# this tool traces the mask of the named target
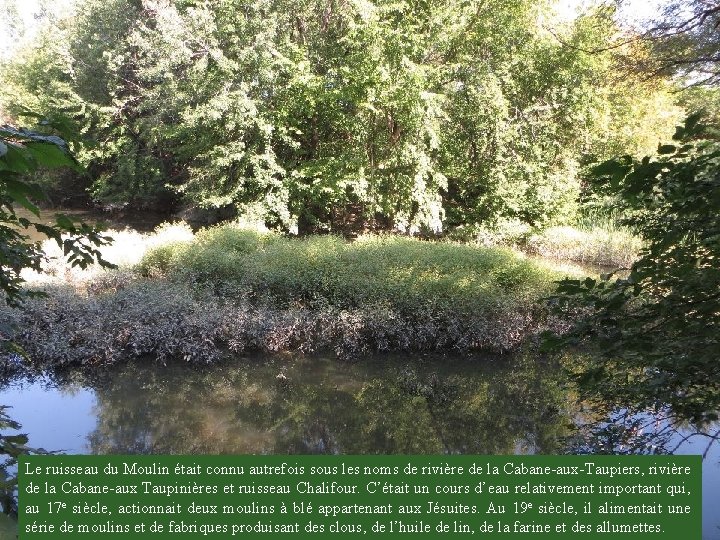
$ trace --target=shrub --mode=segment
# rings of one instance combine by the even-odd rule
[[[20,344],[38,367],[71,365],[102,366],[135,359],[150,359],[164,363],[173,360],[202,364],[216,362],[224,356],[256,352],[273,353],[288,351],[310,352],[331,350],[341,357],[354,357],[376,353],[395,352],[487,350],[497,352],[509,351],[548,326],[530,304],[522,306],[497,304],[491,309],[472,317],[432,309],[402,313],[387,304],[369,303],[354,309],[343,309],[321,302],[283,307],[240,297],[227,302],[206,291],[193,291],[180,283],[154,280],[129,282],[126,286],[101,294],[85,295],[70,287],[53,287],[46,289],[49,297],[28,302],[26,311],[14,313],[12,338]]]
[[[428,242],[398,236],[368,236],[351,243],[332,236],[293,239],[253,232],[233,230],[233,226],[225,225],[198,235],[193,243],[165,246],[149,251],[138,266],[147,276],[155,269],[172,279],[217,287],[224,284],[223,290],[242,291],[250,297],[269,297],[278,305],[322,301],[339,308],[347,309],[369,304],[386,303],[402,313],[431,309],[467,314],[481,314],[500,304],[528,302],[546,291],[555,275],[510,250],[463,245],[446,242]]]
[[[59,279],[43,284],[49,297],[31,302],[23,314],[13,314],[14,338],[41,364],[107,364],[134,358],[153,358],[163,363],[176,358],[195,363],[214,362],[224,355],[255,351],[265,352],[334,350],[339,356],[355,356],[377,352],[405,351],[470,350],[508,351],[549,326],[539,298],[548,293],[557,274],[509,250],[442,242],[428,242],[399,236],[367,236],[350,243],[333,236],[296,239],[224,225],[201,231],[187,241],[187,234],[158,234],[143,238],[136,247],[143,256],[137,266],[96,274],[93,279]]]

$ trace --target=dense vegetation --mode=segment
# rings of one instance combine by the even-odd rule
[[[36,38],[1,66],[1,114],[16,123],[45,119],[35,132],[3,127],[0,137],[0,285],[11,302],[24,300],[22,269],[42,270],[43,251],[22,235],[32,225],[14,212],[18,205],[34,212],[42,191],[58,202],[86,195],[100,203],[144,209],[202,207],[275,229],[264,234],[225,224],[149,250],[137,266],[85,282],[50,283],[46,299],[26,301],[22,311],[1,307],[3,340],[19,343],[42,365],[104,365],[130,358],[208,362],[247,351],[332,350],[347,356],[386,351],[469,350],[511,351],[549,328],[592,355],[575,367],[583,397],[600,396],[616,407],[661,408],[669,405],[682,417],[699,422],[717,419],[720,232],[718,228],[718,135],[691,117],[669,145],[672,129],[686,111],[707,107],[706,122],[717,127],[720,111],[717,85],[719,8],[701,0],[669,6],[665,19],[642,35],[619,27],[613,8],[599,8],[567,24],[553,16],[552,2],[540,0],[378,0],[206,0],[78,0],[73,18],[46,18]],[[506,242],[538,254],[626,266],[629,273],[565,282],[554,301],[564,309],[561,320],[549,317],[544,302],[557,275],[505,249],[476,245]],[[62,220],[43,230],[83,264],[98,256],[92,245],[63,240],[60,231],[84,232],[97,243],[105,241],[97,232]],[[382,235],[357,235],[368,230],[431,234],[447,231],[476,243],[467,245]],[[65,142],[52,135],[61,125],[83,170],[44,171],[38,165],[74,165]],[[284,233],[337,233],[293,239]]]
[[[637,162],[628,158],[608,162],[595,168],[603,189],[620,195],[627,222],[642,231],[648,243],[626,277],[618,279],[567,281],[559,290],[566,295],[557,299],[578,308],[574,300],[591,309],[587,317],[580,320],[570,339],[588,339],[601,353],[583,375],[585,385],[608,400],[637,403],[641,407],[659,407],[671,405],[676,414],[700,422],[717,419],[720,406],[720,340],[720,145],[718,132],[699,125],[697,117],[691,117],[675,136],[675,144],[660,147],[658,155]]]
[[[586,51],[611,42],[618,31],[611,9],[599,10],[570,24],[554,19],[551,2],[535,0],[451,1],[357,1],[216,0],[202,3],[186,1],[86,0],[77,3],[75,18],[47,20],[39,36],[2,69],[2,101],[9,114],[22,119],[27,109],[51,118],[66,114],[93,144],[77,154],[90,173],[85,179],[56,175],[45,181],[61,201],[88,188],[94,200],[144,207],[162,207],[192,204],[252,214],[268,224],[302,232],[400,228],[432,231],[512,220],[531,225],[566,222],[574,217],[581,188],[579,172],[591,157],[608,158],[621,151],[636,155],[651,151],[671,130],[679,116],[668,80],[622,70],[629,60],[649,53],[643,42],[594,54]]]
[[[14,323],[15,337],[38,365],[105,365],[125,360],[151,358],[165,363],[179,357],[191,363],[210,363],[228,355],[253,352],[312,351],[333,350],[341,357],[356,357],[366,353],[401,351],[511,351],[550,324],[538,299],[549,293],[558,274],[505,249],[430,242],[392,236],[364,236],[351,243],[334,236],[291,239],[270,233],[260,234],[231,224],[200,231],[194,238],[175,242],[163,241],[174,233],[170,227],[143,242],[150,247],[137,265],[87,279],[78,276],[67,282],[65,269],[44,286],[49,297],[26,304],[24,310],[0,310],[0,314]],[[131,247],[120,234],[120,249]]]
[[[0,270],[0,292],[2,300],[12,306],[16,306],[33,293],[23,287],[24,280],[21,274],[24,269],[40,271],[45,258],[40,244],[29,242],[25,233],[31,228],[55,241],[62,249],[70,265],[84,267],[96,261],[105,267],[112,266],[102,258],[98,247],[108,244],[110,239],[104,236],[98,228],[84,224],[75,224],[65,216],[59,215],[54,225],[34,222],[18,214],[18,209],[23,208],[38,218],[40,210],[36,205],[44,200],[43,193],[23,178],[41,167],[49,168],[60,167],[77,167],[76,162],[70,153],[64,140],[56,136],[47,136],[27,130],[2,127],[0,131]],[[0,339],[4,329],[0,325]]]
[[[141,263],[143,272],[167,274],[186,283],[204,283],[221,290],[234,286],[239,292],[234,295],[271,296],[275,303],[287,305],[297,302],[323,302],[345,308],[353,308],[367,303],[388,304],[402,311],[432,307],[447,313],[478,314],[483,306],[498,305],[500,297],[520,302],[535,299],[539,291],[547,290],[550,280],[537,266],[509,251],[479,248],[447,243],[430,243],[398,237],[363,237],[350,244],[336,237],[316,237],[305,240],[286,239],[272,234],[263,235],[229,226],[201,231],[194,242],[163,246],[149,252]]]

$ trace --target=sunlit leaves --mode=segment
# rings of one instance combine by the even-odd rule
[[[605,359],[594,363],[580,380],[585,390],[628,405],[643,407],[670,404],[677,414],[695,421],[715,420],[720,404],[720,367],[717,356],[720,345],[720,212],[720,146],[715,139],[696,139],[708,132],[695,114],[676,130],[678,145],[660,147],[657,155],[639,161],[624,159],[606,163],[595,169],[598,190],[617,195],[627,217],[625,222],[641,232],[648,244],[626,277],[609,277],[601,281],[564,281],[553,301],[568,309],[587,310],[568,339],[574,342],[588,336]]]
[[[24,105],[42,105],[43,113],[66,109],[99,144],[79,157],[93,172],[92,198],[141,206],[166,206],[178,201],[208,207],[229,206],[287,230],[316,231],[344,227],[343,223],[433,231],[462,224],[514,220],[533,225],[570,219],[575,211],[583,153],[608,156],[607,148],[624,147],[632,154],[663,130],[659,110],[670,102],[663,90],[634,91],[611,80],[615,67],[610,54],[587,55],[582,48],[604,42],[617,31],[609,20],[594,15],[563,31],[572,47],[537,26],[546,3],[532,0],[491,1],[478,4],[461,1],[416,3],[408,0],[375,2],[214,0],[210,2],[146,2],[142,8],[127,0],[83,0],[76,17],[44,32],[35,52],[29,51],[4,75],[12,87],[11,108],[16,113]],[[651,118],[651,127],[639,134],[637,118]]]
[[[69,166],[79,170],[77,163],[69,152],[65,140],[53,135],[44,135],[36,132],[4,126],[0,128],[0,138],[6,151],[0,157],[0,287],[4,301],[11,305],[19,305],[25,297],[36,294],[23,288],[24,279],[20,276],[23,269],[40,271],[44,256],[39,244],[30,242],[24,234],[31,227],[53,239],[61,246],[72,265],[84,267],[96,261],[105,266],[111,266],[102,257],[97,247],[108,243],[109,239],[96,228],[84,224],[76,225],[65,216],[58,216],[56,226],[50,226],[33,222],[16,214],[16,207],[22,207],[39,217],[40,212],[35,203],[45,200],[42,191],[28,182],[22,175],[32,172],[39,168]]]

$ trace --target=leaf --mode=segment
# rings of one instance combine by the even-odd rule
[[[26,147],[38,164],[52,168],[67,166],[78,170],[79,168],[77,164],[64,147],[55,143],[43,142],[32,142],[26,144]]]
[[[566,343],[566,339],[548,331],[541,333],[540,352],[547,353],[555,352],[561,349]]]
[[[6,178],[3,182],[5,185],[5,190],[14,202],[22,206],[37,216],[39,216],[39,209],[27,198],[30,196],[40,199],[44,198],[43,193],[23,182],[14,179]]]
[[[56,217],[56,223],[60,228],[72,233],[76,232],[76,228],[72,220],[63,214],[57,214]]]
[[[658,154],[665,155],[671,154],[675,152],[678,148],[674,145],[667,144],[665,145],[659,145],[658,150]]]
[[[20,434],[18,435],[7,435],[3,436],[4,441],[8,442],[12,444],[22,445],[27,444],[28,440],[29,440],[26,434]]]
[[[688,116],[686,120],[684,125],[685,129],[689,132],[694,130],[698,127],[700,119],[702,118],[704,114],[701,110]]]
[[[9,126],[0,127],[0,137],[11,138],[23,143],[39,142],[44,143],[49,143],[62,148],[66,148],[67,144],[62,138],[55,135],[45,135],[25,129],[16,129]]]
[[[704,130],[704,126],[699,123],[704,114],[701,110],[700,112],[696,112],[687,117],[683,126],[677,126],[675,135],[673,137],[674,140],[681,140],[693,137],[699,134]]]
[[[592,175],[596,177],[611,177],[615,184],[616,183],[626,176],[631,169],[630,165],[619,160],[608,160],[592,168],[591,171]]]
[[[29,158],[27,151],[24,147],[11,143],[5,145],[7,150],[2,158],[6,166],[5,169],[15,173],[26,173],[32,170],[33,165]]]
[[[53,227],[37,223],[33,225],[37,231],[56,241],[60,247],[62,242],[61,234],[59,230]]]

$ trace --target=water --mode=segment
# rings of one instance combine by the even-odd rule
[[[131,365],[93,379],[75,372],[61,377],[42,376],[33,380],[16,380],[0,387],[0,404],[11,405],[10,415],[30,434],[30,446],[74,454],[182,453],[187,454],[266,454],[311,453],[360,454],[470,453],[474,454],[557,453],[564,451],[564,440],[574,433],[579,413],[565,391],[557,370],[532,359],[465,358],[430,358],[423,356],[412,359],[385,358],[350,364],[328,359],[287,357],[240,359],[233,363],[200,370],[184,366]],[[703,540],[720,539],[720,448],[713,447],[703,465]],[[130,226],[139,231],[151,231],[164,217],[153,215],[110,215],[97,210],[59,210],[73,219],[93,223],[104,221],[108,226],[120,229]],[[696,437],[678,449],[681,454],[703,454],[708,441]],[[43,212],[40,219],[21,209],[24,218],[52,224],[55,211]],[[0,538],[6,529],[0,518]],[[583,267],[576,272],[595,273]]]
[[[570,431],[571,421],[555,380],[537,373],[538,367],[482,359],[402,362],[392,358],[350,364],[329,359],[281,357],[243,360],[212,368],[196,369],[185,366],[130,365],[93,382],[76,374],[61,382],[42,377],[34,381],[16,381],[0,392],[0,402],[14,406],[11,414],[31,436],[31,445],[74,453],[323,453],[346,454],[369,453],[466,453],[489,454],[556,451],[558,436]],[[45,413],[62,410],[62,415]]]
[[[563,440],[574,432],[578,412],[564,390],[557,370],[534,359],[475,358],[382,358],[350,364],[326,358],[287,357],[249,358],[204,369],[179,366],[130,365],[92,379],[78,373],[11,382],[0,391],[0,403],[12,405],[11,415],[30,436],[30,446],[73,453],[118,454],[178,453],[187,454],[307,454],[470,453],[474,454],[553,453],[563,452]],[[715,446],[703,465],[703,539],[720,538],[720,520],[716,511],[720,497],[720,453]],[[679,453],[703,453],[707,441],[693,438]]]
[[[20,206],[14,209],[19,217],[28,219],[32,222],[50,225],[55,225],[55,215],[62,214],[68,217],[76,223],[82,222],[90,224],[101,224],[110,229],[121,230],[128,227],[139,232],[150,232],[161,223],[169,219],[167,215],[150,212],[131,212],[111,213],[96,209],[72,209],[64,208],[41,210],[39,217]],[[45,235],[38,233],[33,227],[22,231],[32,242],[43,241],[47,239]]]

